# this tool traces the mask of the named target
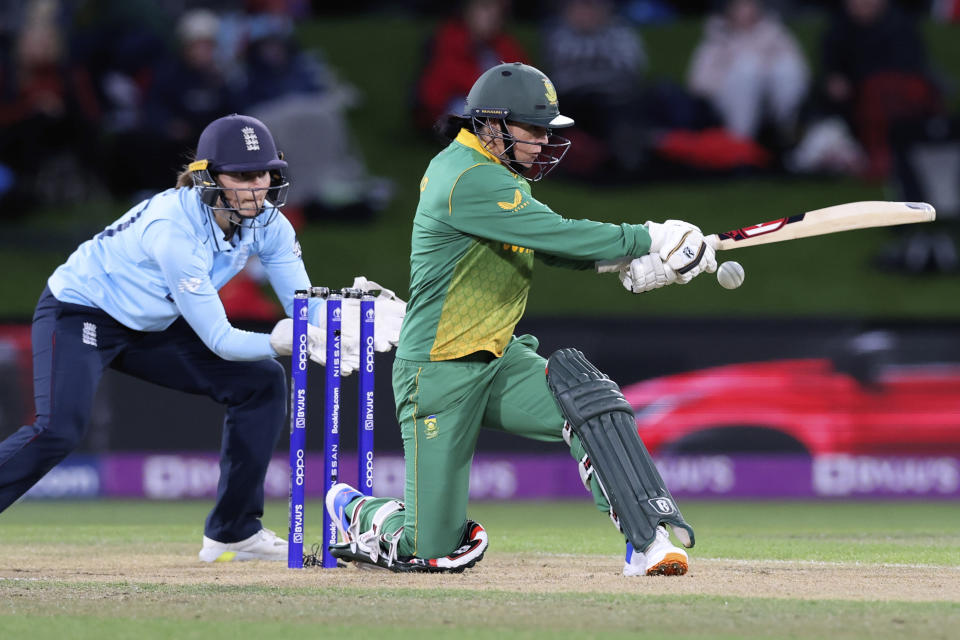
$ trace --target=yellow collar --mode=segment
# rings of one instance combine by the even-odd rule
[[[462,128],[459,132],[455,140],[455,141],[480,153],[495,162],[502,164],[501,160],[487,150],[483,145],[476,134],[472,133],[466,129]]]

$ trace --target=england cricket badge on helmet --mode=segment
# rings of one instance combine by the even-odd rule
[[[214,211],[224,213],[237,225],[249,220],[246,226],[261,227],[269,224],[286,201],[289,184],[284,171],[288,165],[279,151],[269,130],[261,121],[250,116],[234,114],[212,121],[202,132],[198,142],[196,160],[188,165],[194,186],[199,192],[202,201]],[[216,179],[217,174],[226,172],[237,173],[267,171],[270,177],[263,206],[257,211],[239,211],[229,206],[224,194],[231,189],[225,189]],[[254,215],[241,216],[242,212]],[[235,201],[242,201],[238,196]]]
[[[497,65],[486,71],[476,80],[467,97],[464,117],[471,120],[474,132],[483,140],[499,139],[503,141],[503,151],[495,154],[486,142],[485,147],[504,162],[510,169],[532,181],[540,180],[559,163],[570,146],[570,140],[552,133],[553,129],[573,126],[574,120],[560,113],[557,93],[550,79],[537,68],[518,62]],[[550,136],[546,144],[542,144],[539,155],[530,163],[517,163],[514,151],[517,141],[506,126],[511,123],[521,123],[545,128]]]

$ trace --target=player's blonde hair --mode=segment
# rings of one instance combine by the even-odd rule
[[[195,155],[190,155],[177,176],[175,188],[193,187],[194,183],[192,173],[189,169],[189,165],[195,160]]]

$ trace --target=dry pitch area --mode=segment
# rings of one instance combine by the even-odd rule
[[[461,575],[396,574],[378,569],[361,570],[353,566],[335,570],[312,568],[292,572],[279,563],[251,562],[207,565],[194,561],[195,545],[185,545],[141,555],[112,552],[106,548],[92,549],[88,546],[58,545],[54,548],[39,549],[26,545],[5,545],[0,548],[0,578],[59,583],[132,583],[195,586],[199,585],[279,587],[315,589],[459,589],[526,593],[591,593],[665,595],[704,595],[743,598],[782,598],[812,600],[939,602],[960,603],[960,567],[849,564],[834,562],[715,559],[693,557],[689,574],[679,578],[625,578],[620,575],[621,561],[618,557],[541,554],[491,553],[473,569]]]
[[[694,503],[684,510],[699,534],[688,576],[626,579],[620,575],[622,546],[603,517],[594,517],[582,503],[478,504],[471,509],[491,533],[491,550],[477,567],[460,575],[401,575],[367,568],[287,570],[283,563],[231,563],[206,565],[196,560],[207,503],[21,503],[0,516],[0,638],[127,638],[198,638],[204,640],[298,636],[307,637],[418,639],[429,637],[501,638],[589,638],[593,637],[696,638],[955,638],[960,621],[960,514],[953,504]],[[268,524],[280,531],[285,504],[268,506]]]

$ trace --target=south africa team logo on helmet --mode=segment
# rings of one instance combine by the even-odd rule
[[[549,104],[554,106],[558,104],[558,100],[556,91],[551,81],[547,78],[543,76],[542,80],[545,87],[545,98]]]

